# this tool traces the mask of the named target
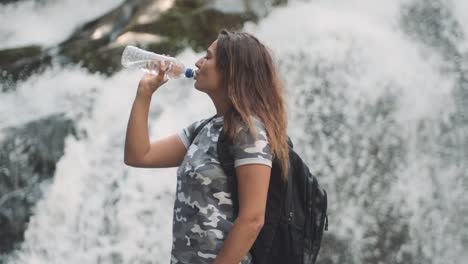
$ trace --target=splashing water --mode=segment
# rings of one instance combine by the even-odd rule
[[[290,123],[288,130],[296,147],[329,193],[329,230],[325,235],[319,260],[329,263],[467,263],[468,233],[468,198],[464,193],[468,188],[467,139],[468,135],[467,106],[460,103],[462,95],[468,93],[466,82],[466,40],[463,35],[468,33],[468,21],[461,10],[468,7],[463,1],[335,1],[291,1],[287,6],[275,9],[258,24],[246,24],[244,29],[259,37],[273,50],[288,93]],[[0,128],[15,127],[51,114],[64,113],[75,122],[79,133],[66,139],[65,153],[58,163],[53,180],[44,187],[44,197],[38,202],[30,221],[21,249],[11,254],[7,263],[168,263],[171,240],[172,210],[175,188],[175,169],[136,169],[123,165],[123,146],[126,127],[140,72],[122,71],[109,78],[89,73],[78,67],[52,68],[19,84],[16,91],[3,94],[0,100]],[[176,132],[191,122],[214,113],[214,107],[207,96],[195,91],[191,80],[176,80],[168,83],[153,96],[150,118],[150,134],[153,139]],[[178,56],[183,61],[195,61],[200,55],[187,50]],[[444,14],[432,21],[423,20],[425,12]],[[425,31],[413,26],[440,24],[435,34],[429,25]],[[10,44],[21,43],[19,37]],[[455,31],[463,34],[450,35]]]
[[[117,6],[123,2],[123,0],[107,0],[99,1],[83,0],[78,3],[72,0],[48,1],[27,0],[16,3],[5,5],[0,5],[0,48],[8,48],[16,46],[39,45],[50,46],[62,41],[71,35],[76,28],[82,24],[91,20],[97,16],[104,14],[108,10]]]

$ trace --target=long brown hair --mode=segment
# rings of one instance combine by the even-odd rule
[[[277,160],[281,168],[282,179],[286,182],[289,163],[289,156],[287,140],[287,117],[283,84],[279,78],[269,49],[251,34],[243,32],[231,32],[223,29],[218,36],[216,52],[216,64],[221,76],[222,87],[226,87],[231,106],[224,116],[224,130],[227,137],[233,139],[236,135],[237,129],[243,124],[247,125],[248,130],[254,135],[255,129],[250,118],[251,115],[255,116],[264,124],[273,156]]]

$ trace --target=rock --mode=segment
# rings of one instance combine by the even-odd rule
[[[64,153],[64,138],[70,134],[75,134],[75,129],[72,120],[67,119],[62,115],[55,115],[43,119],[31,122],[20,128],[10,128],[5,131],[6,136],[0,143],[0,253],[10,252],[17,243],[23,240],[23,235],[30,217],[32,208],[42,195],[40,184],[45,180],[49,179],[54,175],[56,163]]]
[[[128,23],[130,23],[137,9],[148,5],[153,1],[147,0],[127,0],[118,7],[99,18],[84,25],[73,34],[71,38],[59,45],[59,54],[62,63],[80,63],[91,72],[100,72],[109,75],[121,68],[120,63],[120,55],[124,47],[118,45],[108,46],[121,34]]]
[[[8,91],[13,89],[16,82],[20,80],[23,80],[35,73],[40,72],[49,66],[51,61],[51,56],[44,52],[40,46],[28,46],[26,47],[14,48],[10,49],[0,50],[0,75],[2,79],[2,84],[1,88],[2,92]]]
[[[23,1],[24,0],[0,0],[0,4],[4,5],[8,4],[15,3]]]
[[[217,36],[222,27],[233,30],[241,29],[246,21],[257,21],[260,17],[251,8],[251,4],[248,0],[243,2],[245,12],[241,13],[231,12],[223,12],[215,8],[212,1],[202,0],[193,1],[185,0],[181,1],[167,0],[127,0],[119,6],[100,17],[84,25],[75,31],[69,39],[48,50],[43,50],[37,46],[0,50],[0,75],[5,80],[2,85],[2,90],[5,91],[14,89],[15,83],[45,69],[54,61],[62,65],[71,64],[80,64],[91,72],[99,72],[110,76],[121,69],[120,60],[121,53],[126,45],[134,45],[160,53],[169,54],[175,56],[186,47],[190,47],[197,51],[204,51]],[[275,0],[270,3],[275,5],[286,4],[286,0]]]
[[[27,0],[0,0],[0,5],[4,5],[16,3],[25,1]],[[35,3],[38,4],[44,4],[48,2],[49,1],[51,0],[35,0]]]
[[[80,63],[92,72],[100,72],[110,75],[121,69],[120,60],[121,53],[126,45],[134,45],[161,53],[175,55],[188,46],[197,51],[205,50],[216,37],[221,28],[240,29],[246,21],[253,20],[257,18],[253,13],[241,14],[226,14],[208,6],[209,1],[155,1],[141,0],[139,1],[127,1],[117,8],[100,18],[85,25],[68,40],[60,45],[60,54],[73,63]]]

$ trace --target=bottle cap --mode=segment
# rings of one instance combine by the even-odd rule
[[[190,78],[192,78],[194,76],[194,72],[193,69],[189,68],[187,68],[185,72],[185,77]]]

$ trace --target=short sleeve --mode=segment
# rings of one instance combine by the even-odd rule
[[[178,132],[178,136],[179,136],[183,143],[187,150],[189,148],[191,144],[190,139],[197,128],[199,126],[207,119],[203,119],[198,121],[197,121],[184,128],[180,131]]]
[[[253,117],[253,124],[255,127],[255,135],[251,135],[251,133],[246,129],[241,129],[238,136],[234,139],[233,144],[234,167],[249,164],[263,164],[272,167],[272,155],[269,142],[267,136],[266,131],[262,123],[257,119]]]

